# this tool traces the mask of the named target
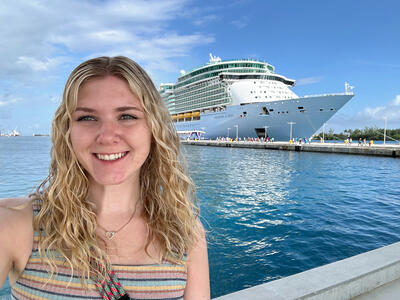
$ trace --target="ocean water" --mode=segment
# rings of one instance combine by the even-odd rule
[[[208,232],[208,246],[212,297],[218,296],[293,274],[396,242],[400,240],[400,159],[379,157],[231,148],[184,146],[183,151],[187,158],[190,172],[196,184],[203,223]],[[32,191],[47,174],[49,159],[50,142],[48,137],[17,137],[13,138],[0,138],[0,197],[24,195]],[[0,300],[10,294],[10,288],[7,282],[0,291]]]

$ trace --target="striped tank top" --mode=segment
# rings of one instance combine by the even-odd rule
[[[16,299],[20,300],[27,299],[101,299],[100,295],[93,281],[89,280],[87,291],[82,285],[79,276],[73,276],[71,281],[71,269],[68,268],[64,258],[57,258],[56,264],[58,268],[58,272],[49,281],[48,265],[41,261],[38,251],[38,233],[35,231],[32,252],[24,270],[19,278],[12,288],[12,299]],[[159,264],[137,265],[113,265],[112,268],[124,289],[132,299],[183,299],[187,276],[186,267],[182,264],[175,264],[165,259]],[[39,203],[34,203],[33,206],[35,216],[40,208]]]

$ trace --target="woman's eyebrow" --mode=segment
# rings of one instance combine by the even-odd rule
[[[118,107],[114,109],[115,111],[122,112],[130,110],[136,110],[140,112],[143,112],[143,110],[138,107],[134,106],[121,106],[123,107]],[[92,112],[90,113],[96,112],[96,110],[91,108],[85,107],[77,107],[75,110],[75,112],[81,111],[84,112]]]
[[[79,111],[86,112],[95,112],[96,110],[90,108],[84,107],[77,107],[75,110],[75,112]]]
[[[123,112],[129,110],[136,110],[140,112],[143,112],[143,110],[138,107],[134,106],[122,106],[124,107],[119,107],[115,109],[116,111]]]

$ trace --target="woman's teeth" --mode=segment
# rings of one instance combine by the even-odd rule
[[[126,155],[128,153],[126,152],[120,152],[122,153],[106,154],[96,154],[96,157],[101,160],[109,161],[116,160]]]

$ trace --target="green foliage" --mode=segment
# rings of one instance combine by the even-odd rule
[[[330,129],[327,133],[326,131],[324,135],[326,140],[343,140],[349,137],[354,141],[358,140],[359,138],[363,139],[372,140],[383,140],[384,136],[384,129],[376,127],[366,127],[363,129],[347,129],[342,133],[334,133],[333,129]],[[400,129],[386,129],[386,141],[395,140],[400,140]],[[322,138],[323,134],[321,131],[314,139]]]

